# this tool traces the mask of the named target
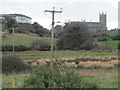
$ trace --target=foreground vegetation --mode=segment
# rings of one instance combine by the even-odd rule
[[[82,77],[81,77],[77,74],[73,72],[69,71],[64,71],[66,70],[60,71],[59,70],[57,67],[55,68],[55,64],[53,68],[55,69],[52,69],[51,68],[47,66],[48,67],[39,67],[36,69],[35,70],[25,82],[24,86],[26,87],[35,88],[97,88],[97,85],[94,83],[90,83],[83,81],[82,82]]]
[[[92,87],[105,88],[118,88],[118,71],[117,67],[109,68],[88,68],[80,67],[76,68],[70,67],[66,67],[65,70],[69,72],[73,72],[76,73],[80,80],[82,86],[85,83],[88,85],[84,87],[90,88],[92,84]],[[52,75],[48,72],[44,73],[39,72],[35,72],[37,71],[41,71],[40,67],[39,70],[38,69],[34,69],[37,70],[35,71],[31,73],[26,73],[25,75],[25,72],[16,74],[17,73],[9,74],[3,74],[3,88],[11,88],[11,82],[14,81],[15,83],[15,88],[28,87],[39,87],[37,86],[33,86],[37,84],[34,83],[42,83],[41,79],[42,80],[46,82],[43,83],[48,82],[47,80],[52,80],[48,79],[45,80],[45,78],[50,78],[47,76]],[[117,52],[101,51],[102,52],[94,51],[61,51],[61,52],[57,52],[58,56],[61,53],[61,57],[75,57],[84,56],[82,57],[90,56],[94,57],[99,56],[117,56],[118,53]],[[20,57],[24,56],[27,60],[27,56],[30,56],[30,58],[36,58],[36,56],[33,56],[37,54],[41,58],[50,58],[48,57],[47,57],[49,52],[19,52],[21,53],[17,52],[15,54],[20,56]],[[57,74],[56,79],[54,79],[56,83],[58,83],[60,86],[61,88],[61,84],[59,82],[63,77],[61,79],[59,78],[57,79],[57,76],[60,76],[58,75]],[[45,75],[45,77],[40,79],[40,81],[39,82],[38,78],[40,74],[41,73],[41,75]],[[2,55],[11,55],[9,52],[9,54],[7,53],[5,54],[5,53]],[[32,81],[30,80],[34,80],[32,86],[30,86]],[[70,82],[72,83],[75,82],[74,80]],[[60,87],[58,86],[56,86],[57,84],[56,85],[55,83],[55,87]],[[65,79],[66,81],[70,79]],[[65,84],[69,84],[71,83],[67,83]],[[24,58],[23,58],[24,60],[26,59]],[[17,66],[19,66],[18,63]],[[35,75],[36,77],[33,76]],[[75,85],[75,83],[73,84],[74,85]],[[43,87],[45,86],[40,86]],[[15,65],[14,63],[13,65]],[[79,82],[78,80],[77,82]],[[52,83],[51,81],[50,83]]]
[[[108,69],[110,70],[106,69],[107,70],[103,69],[76,69],[75,71],[75,69],[73,70],[77,73],[79,73],[79,74],[82,78],[83,81],[96,84],[98,87],[99,88],[118,88],[118,73],[117,69]],[[30,75],[28,74],[14,74],[10,75],[4,75],[2,76],[3,82],[2,80],[3,88],[12,88],[11,82],[14,81],[15,83],[15,88],[22,88],[24,84],[24,81],[28,79]]]

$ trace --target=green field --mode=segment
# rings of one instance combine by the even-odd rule
[[[117,49],[118,47],[118,43],[120,43],[120,41],[116,40],[112,41],[102,41],[96,42],[99,44],[110,47],[111,48]]]
[[[66,51],[68,52],[64,51],[56,51],[58,52],[54,52],[55,57],[61,58],[68,57],[72,57],[87,56],[118,56],[118,52],[114,52],[100,51],[76,51],[78,52],[72,51]],[[31,59],[29,60],[36,59],[47,58],[51,58],[51,56],[50,52],[46,51],[47,52],[32,52],[32,51],[28,53],[26,52],[15,53],[14,55],[15,55],[21,56],[19,57],[24,60]],[[11,54],[9,53],[5,54],[2,55],[13,55],[11,52]]]
[[[114,31],[107,31],[107,35],[110,37],[106,37],[110,40],[108,41],[100,41],[97,40],[101,38],[93,38],[96,40],[94,41],[99,41],[97,42],[97,44],[98,44],[110,47],[110,48],[117,49],[118,47],[118,45],[119,41],[117,40],[112,40],[112,37],[118,36],[120,33],[120,31],[116,31],[118,30]],[[104,38],[104,37],[103,36],[103,38]]]
[[[28,75],[2,75],[2,87],[5,88],[12,88],[12,84],[11,84],[13,80],[15,84],[15,88],[22,88],[23,87],[23,83],[27,76]]]
[[[14,38],[14,42],[15,46],[23,45],[28,46],[30,46],[32,42],[32,41],[40,39],[50,41],[50,39],[49,38],[41,37],[33,36],[21,34],[15,34],[13,37],[12,35],[7,33],[8,34],[3,34],[2,37],[3,35],[2,40],[2,44],[5,45],[12,45],[13,41]]]
[[[3,33],[2,41],[2,45],[12,45],[13,43],[13,39],[14,37],[14,42],[15,46],[24,45],[29,47],[34,40],[36,40],[41,39],[45,41],[45,40],[49,42],[50,44],[50,38],[42,37],[35,36],[22,34],[15,34],[13,37],[11,34],[7,33]],[[111,48],[115,48],[113,49],[118,48],[118,42],[120,41],[114,41],[110,40],[112,41],[107,41],[107,46]],[[110,35],[110,37],[114,36],[118,34],[118,31],[111,31],[106,33],[109,35]],[[106,46],[106,41],[100,41],[96,43],[98,43],[98,44]],[[96,38],[95,38],[96,40],[98,39]]]
[[[109,31],[108,30],[107,35],[112,36],[110,37],[117,36],[119,33],[120,35],[120,31]]]

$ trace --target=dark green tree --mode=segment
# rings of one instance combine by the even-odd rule
[[[36,22],[33,23],[33,27],[36,31],[36,35],[37,34],[41,37],[49,37],[50,36],[49,32],[51,32],[47,29],[42,27],[44,26],[42,26]]]
[[[9,17],[5,17],[5,28],[10,32],[8,33],[12,33],[12,29],[17,27],[17,23],[15,19]]]
[[[61,33],[62,29],[62,25],[56,25],[54,28],[54,37],[57,38],[58,38],[60,33]]]
[[[91,34],[84,22],[73,22],[69,23],[66,23],[61,34],[57,43],[58,49],[63,49],[76,50],[85,49],[87,50],[92,48],[93,46],[93,39]]]

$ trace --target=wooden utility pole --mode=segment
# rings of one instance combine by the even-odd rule
[[[53,7],[53,10],[46,10],[43,12],[51,12],[52,14],[52,23],[51,36],[51,61],[52,59],[51,64],[51,68],[53,66],[52,63],[54,60],[53,61],[54,57],[53,52],[54,46],[53,42],[54,44],[54,22],[55,24],[54,19],[55,13],[62,13],[62,7],[60,11],[55,11],[55,7]]]

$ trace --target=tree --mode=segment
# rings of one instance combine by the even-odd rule
[[[16,20],[12,18],[8,17],[5,17],[5,25],[6,29],[10,32],[8,33],[12,33],[12,28],[16,28],[17,26]]]
[[[36,22],[35,23],[34,21],[33,26],[35,29],[42,28],[44,28]]]
[[[62,25],[56,25],[54,28],[54,33],[55,33],[54,37],[57,38],[58,38],[60,33],[62,30]]]
[[[33,27],[36,31],[36,35],[37,34],[41,37],[49,37],[49,30],[45,28],[42,27],[44,26],[42,26],[36,22],[33,23]]]
[[[91,34],[87,27],[84,23],[85,22],[72,22],[70,23],[66,23],[63,29],[63,32],[61,34],[57,43],[58,49],[65,49],[74,50],[87,49],[91,49],[93,45],[93,39]]]

